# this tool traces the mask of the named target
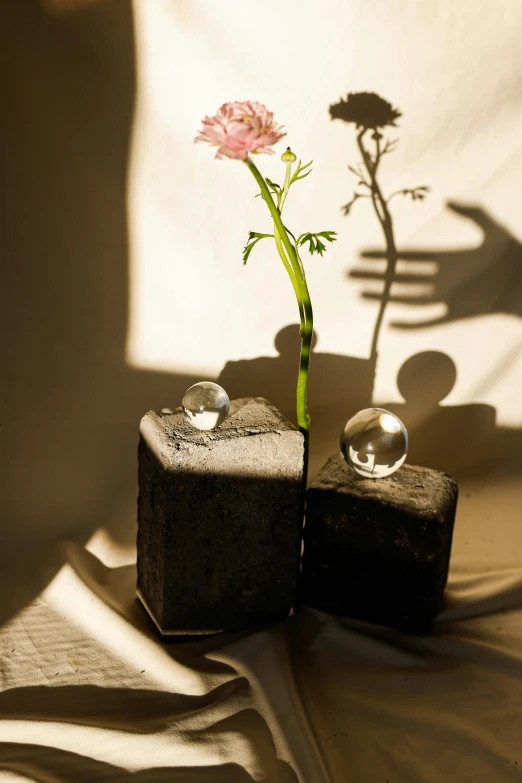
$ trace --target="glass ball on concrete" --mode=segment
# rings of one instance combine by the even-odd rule
[[[213,430],[221,424],[227,416],[229,411],[229,398],[225,390],[217,384],[209,381],[204,381],[192,385],[185,393],[182,400],[182,409],[185,419],[197,429],[205,431]]]
[[[406,459],[408,444],[408,437],[406,428],[400,419],[392,413],[382,408],[368,408],[359,412],[348,421],[341,434],[341,451],[346,461],[359,475],[369,478],[382,478],[390,475],[400,468]]]

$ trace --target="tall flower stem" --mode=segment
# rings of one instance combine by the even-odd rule
[[[251,159],[247,158],[245,162],[255,178],[274,221],[274,235],[277,249],[291,280],[298,303],[300,322],[301,348],[297,390],[297,418],[299,429],[303,434],[305,442],[305,477],[307,471],[309,444],[310,418],[307,407],[307,392],[309,367],[313,329],[313,312],[306,281],[297,249],[292,242],[282,221],[280,209],[276,205],[264,178]],[[285,180],[284,199],[288,190],[289,178],[287,167],[287,176]]]
[[[378,343],[386,308],[390,298],[391,289],[395,275],[397,262],[397,255],[392,218],[388,208],[387,201],[384,197],[377,180],[377,171],[382,154],[380,146],[380,135],[376,131],[374,135],[376,148],[374,158],[364,145],[364,137],[369,128],[365,128],[357,135],[357,142],[364,164],[369,176],[371,199],[385,238],[387,265],[384,280],[384,287],[373,335],[370,356],[371,361],[375,364],[377,360]]]

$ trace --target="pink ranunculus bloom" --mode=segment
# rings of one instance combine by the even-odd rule
[[[236,101],[223,104],[214,117],[205,117],[202,129],[194,141],[198,142],[202,141],[218,147],[216,158],[246,159],[250,153],[262,153],[273,154],[271,146],[278,142],[285,134],[280,126],[275,124],[272,113],[261,103],[253,101],[240,102]]]

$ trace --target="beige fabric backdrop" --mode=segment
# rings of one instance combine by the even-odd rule
[[[304,783],[399,783],[519,780],[522,774],[522,685],[521,676],[522,591],[521,460],[522,301],[520,92],[522,7],[517,0],[419,0],[295,2],[120,0],[68,4],[62,14],[32,0],[0,3],[3,173],[2,226],[2,443],[0,778],[42,781],[162,781]],[[306,259],[318,338],[312,363],[312,475],[336,448],[340,425],[358,408],[373,401],[391,406],[411,424],[411,459],[456,473],[461,487],[447,605],[430,636],[418,638],[308,610],[275,628],[181,645],[161,644],[134,598],[135,452],[139,417],[150,408],[178,404],[185,388],[201,378],[220,378],[231,394],[264,393],[291,415],[296,355],[295,333],[281,329],[297,320],[291,288],[269,245],[256,249],[245,269],[240,254],[248,231],[269,225],[244,166],[213,160],[211,150],[191,144],[202,117],[227,100],[249,98],[265,102],[288,131],[288,141],[301,157],[314,160],[314,172],[288,199],[288,223],[299,230],[331,228],[340,235],[324,259]],[[357,161],[351,130],[329,119],[328,106],[350,90],[375,90],[402,109],[399,149],[385,163],[384,184],[387,190],[429,184],[433,192],[423,204],[394,201],[398,245],[411,254],[400,270],[427,278],[395,286],[395,295],[425,297],[422,305],[395,303],[389,306],[374,380],[368,357],[378,303],[363,295],[380,289],[366,274],[379,267],[360,254],[383,246],[368,204],[358,204],[348,219],[341,212],[354,187],[345,165]],[[278,176],[278,158],[262,161],[266,174]]]

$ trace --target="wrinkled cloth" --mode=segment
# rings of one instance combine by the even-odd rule
[[[522,405],[522,271],[520,97],[522,4],[517,0],[286,1],[202,0],[14,0],[0,4],[3,185],[0,387],[0,780],[42,783],[347,783],[515,783],[522,779]],[[292,231],[336,230],[338,238],[324,259],[303,257],[315,314],[317,341],[310,364],[311,478],[338,448],[341,427],[356,411],[373,403],[388,407],[408,423],[411,459],[455,474],[461,485],[446,603],[430,634],[419,637],[305,608],[277,626],[179,643],[160,639],[135,596],[136,452],[139,420],[149,410],[178,405],[187,387],[204,379],[222,382],[230,396],[263,395],[293,417],[298,350],[294,294],[270,238],[259,242],[244,269],[240,253],[250,230],[269,233],[273,229],[252,177],[238,161],[214,161],[204,146],[191,144],[204,113],[235,99],[263,102],[286,129],[286,143],[314,170],[291,190],[284,208]],[[432,189],[422,204],[395,197],[391,203],[399,255],[398,274],[379,340],[376,366],[368,358],[382,289],[383,239],[367,199],[343,216],[357,183],[346,167],[358,161],[353,127],[330,117],[329,108],[350,92],[375,91],[403,113],[392,133],[401,143],[381,164],[384,193],[426,185]],[[284,166],[276,155],[258,160],[264,174],[281,184]]]
[[[446,780],[515,781],[520,778],[522,718],[522,659],[519,636],[522,625],[522,567],[451,574],[445,607],[428,636],[409,636],[381,626],[331,616],[306,608],[275,627],[178,643],[161,641],[135,596],[135,564],[108,568],[95,554],[75,544],[66,544],[66,564],[41,596],[2,629],[2,691],[0,695],[0,767],[35,780],[118,780],[137,779],[150,783],[166,780],[239,783],[250,781],[330,783],[383,780],[399,783]]]

